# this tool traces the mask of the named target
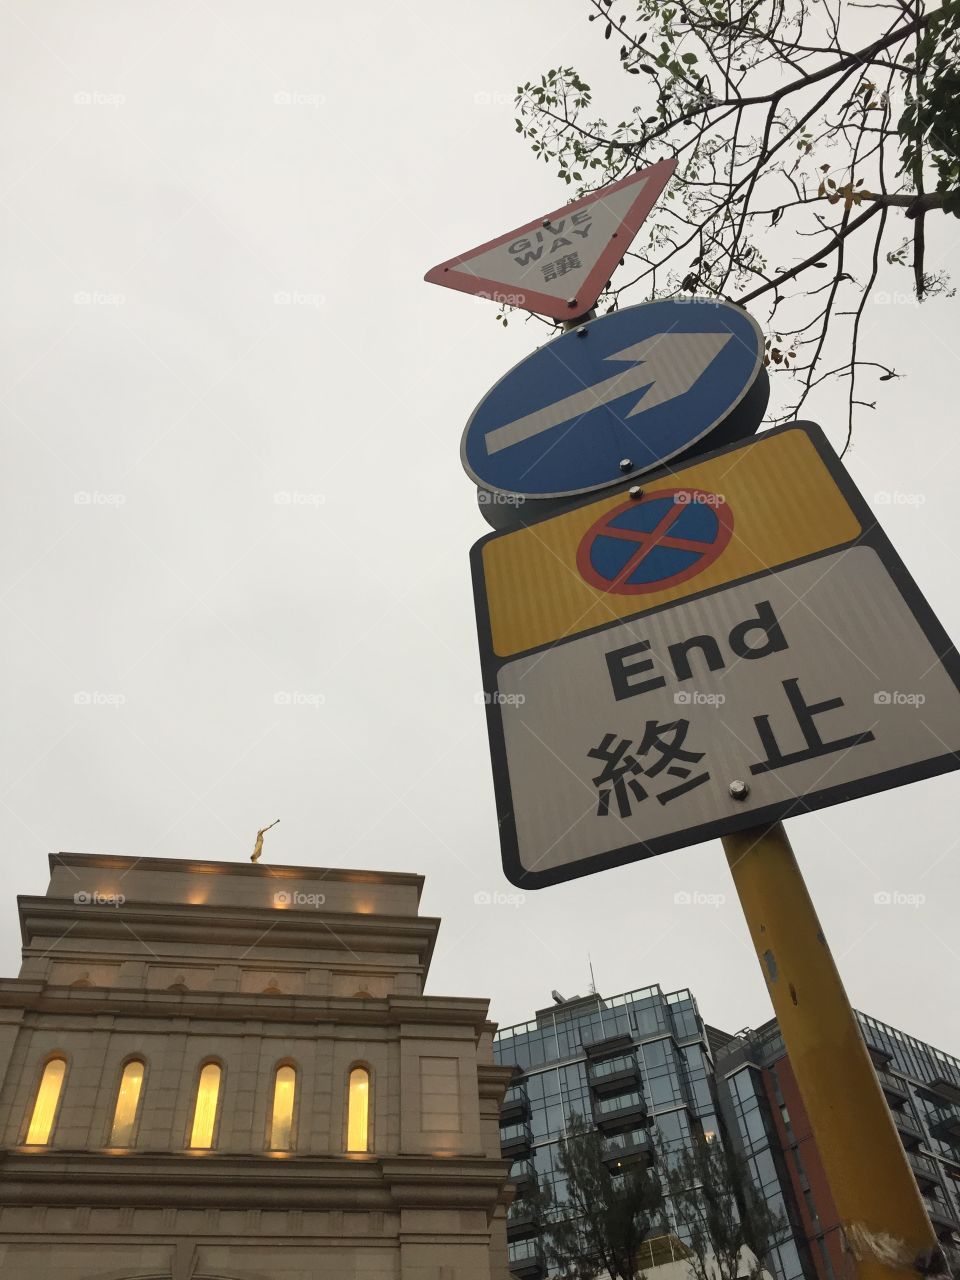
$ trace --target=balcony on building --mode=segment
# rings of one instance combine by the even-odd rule
[[[924,1087],[939,1097],[960,1107],[960,1083],[949,1079],[945,1076],[938,1076]]]
[[[526,1158],[531,1154],[533,1142],[531,1130],[526,1123],[516,1123],[510,1125],[502,1126],[500,1131],[501,1149],[501,1154],[505,1159],[518,1160]]]
[[[932,1136],[955,1147],[960,1149],[960,1112],[931,1124],[930,1131]]]
[[[890,1107],[895,1109],[903,1107],[910,1100],[910,1091],[908,1083],[884,1068],[877,1066],[876,1073],[884,1094]]]
[[[640,1068],[635,1056],[632,1052],[596,1061],[588,1060],[587,1069],[587,1078],[589,1084],[596,1094],[600,1095],[621,1092],[625,1089],[637,1086],[641,1083]]]
[[[537,1216],[531,1203],[516,1198],[507,1211],[507,1236],[509,1241],[524,1239],[539,1234]]]
[[[864,1040],[874,1066],[879,1069],[887,1067],[889,1063],[893,1061],[893,1057],[892,1053],[880,1045],[869,1040],[865,1035]]]
[[[637,1128],[609,1137],[603,1142],[602,1155],[604,1163],[611,1172],[636,1164],[651,1164],[654,1158],[655,1150],[651,1136],[646,1130]]]
[[[520,1085],[515,1085],[508,1088],[504,1096],[500,1111],[500,1122],[501,1126],[520,1123],[530,1120],[530,1106],[524,1087]]]
[[[893,1110],[892,1117],[904,1147],[909,1151],[914,1150],[924,1138],[923,1132],[908,1110]]]
[[[535,1237],[508,1242],[508,1263],[511,1274],[521,1280],[541,1280],[546,1274],[545,1260],[539,1240]]]
[[[516,1199],[522,1199],[528,1197],[534,1193],[538,1186],[538,1179],[536,1169],[532,1160],[526,1159],[519,1159],[512,1165],[508,1180],[515,1189]]]
[[[639,1091],[632,1091],[627,1093],[596,1099],[593,1104],[593,1116],[595,1124],[605,1134],[616,1133],[636,1128],[645,1123],[648,1117],[647,1105]]]
[[[943,1206],[925,1197],[924,1204],[932,1226],[938,1238],[942,1241],[952,1240],[960,1235],[960,1227]]]
[[[582,1041],[582,1046],[590,1062],[597,1061],[630,1053],[633,1049],[633,1041],[630,1035],[626,1033],[621,1033],[593,1041]]]
[[[909,1163],[913,1171],[921,1192],[925,1193],[932,1189],[942,1185],[937,1162],[928,1156],[918,1151],[909,1151],[907,1154]]]

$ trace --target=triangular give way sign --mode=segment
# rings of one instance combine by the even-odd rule
[[[591,310],[676,167],[673,157],[657,163],[432,268],[424,277],[427,281],[560,320],[577,318]]]

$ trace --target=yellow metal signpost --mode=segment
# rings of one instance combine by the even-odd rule
[[[761,331],[742,309],[696,297],[652,303],[581,323],[519,364],[480,403],[465,431],[460,454],[495,533],[473,547],[472,566],[504,870],[518,886],[536,888],[720,836],[843,1228],[853,1270],[863,1280],[938,1271],[943,1258],[856,1021],[785,833],[782,818],[958,768],[960,757],[960,664],[956,651],[817,427],[796,423],[742,443],[759,424],[768,398]],[[633,238],[649,204],[622,218],[616,210],[651,175],[635,175],[575,204],[435,268],[426,279],[562,319],[590,312],[613,264]],[[922,716],[882,692],[909,689],[925,704]],[[587,238],[593,226],[593,256],[573,253],[561,233]],[[554,298],[535,290],[561,274],[576,269]],[[539,262],[547,231],[562,262]]]
[[[797,423],[644,480],[643,488],[609,493],[542,520],[485,538],[473,550],[476,596],[505,868],[517,885],[535,887],[720,835],[857,1273],[866,1280],[935,1268],[940,1252],[920,1194],[780,818],[956,767],[960,714],[955,653],[818,430]],[[551,838],[568,826],[567,799],[587,787],[595,765],[577,775],[583,745],[574,739],[601,698],[595,674],[604,657],[614,681],[608,709],[630,708],[615,730],[636,720],[635,703],[660,720],[684,701],[684,683],[727,692],[732,704],[754,696],[746,722],[737,721],[721,695],[709,709],[713,735],[731,744],[743,778],[721,773],[722,792],[708,796],[709,821],[662,834],[665,807],[621,814],[610,827],[589,804],[566,838]],[[647,533],[630,531],[631,503],[712,503],[719,554],[703,555],[693,571],[631,583],[628,572],[599,575],[611,546],[595,551],[593,539],[640,538],[641,551],[626,561],[634,573],[653,545]],[[806,672],[806,649],[828,697],[812,706],[819,728],[812,776],[841,784],[805,790],[802,772],[778,792],[743,724],[767,721],[769,673]],[[888,649],[928,696],[924,719],[931,736],[909,748],[917,717],[893,728],[868,694],[887,669]],[[740,626],[754,629],[734,660],[749,676],[740,682],[715,637],[734,639]],[[826,729],[833,715],[845,736],[829,760]],[[694,540],[667,536],[659,543],[693,555]],[[592,849],[589,842],[601,827],[620,847]],[[555,689],[561,712],[552,718],[540,705]],[[784,748],[780,761],[793,768],[806,751]],[[869,667],[873,683],[855,690],[857,667]],[[741,599],[751,603],[747,623],[741,621]]]

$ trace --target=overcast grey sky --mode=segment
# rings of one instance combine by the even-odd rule
[[[282,818],[266,839],[266,861],[418,871],[427,876],[423,910],[444,918],[429,991],[492,997],[492,1015],[507,1024],[588,985],[587,952],[606,995],[656,982],[694,990],[706,1019],[732,1030],[768,1019],[769,1004],[718,841],[526,896],[516,905],[477,905],[477,892],[516,894],[501,873],[468,567],[469,546],[487,531],[458,458],[460,432],[477,399],[546,334],[538,323],[497,325],[493,306],[421,283],[427,267],[561,204],[566,190],[512,130],[515,84],[561,62],[575,62],[592,83],[610,83],[612,61],[578,0],[481,6],[170,0],[162,4],[10,0],[4,7],[2,247],[4,294],[0,397],[3,450],[3,875],[1,973],[19,966],[14,894],[44,892],[48,849],[244,860],[260,825]],[[789,830],[855,1005],[960,1054],[957,776],[951,775],[793,820]],[[909,303],[909,274],[889,272],[878,286],[901,302],[871,306],[866,327],[875,350],[910,376],[882,386],[878,411],[864,421],[847,462],[863,493],[911,495],[882,507],[886,529],[951,634],[960,634],[955,344],[959,302]],[[957,222],[927,225],[931,266],[957,267]],[[828,389],[810,407],[833,441],[844,439],[843,401]],[[720,906],[674,904],[681,890],[726,898]],[[882,891],[923,899],[913,906],[876,904]]]

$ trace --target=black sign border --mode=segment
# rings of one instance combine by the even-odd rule
[[[499,669],[521,657],[552,649],[639,618],[652,615],[729,589],[734,583],[727,583],[578,632],[574,635],[502,657],[494,653],[481,554],[488,542],[517,532],[513,529],[488,534],[472,546],[470,556],[490,750],[504,872],[511,883],[524,890],[547,887],[700,843],[752,827],[764,827],[791,817],[945,773],[960,767],[960,755],[950,752],[855,781],[823,788],[808,794],[644,841],[634,841],[615,850],[542,871],[527,870],[520,861],[497,680]],[[764,432],[749,441],[741,441],[683,461],[683,468],[727,455],[775,435],[800,430],[806,434],[860,524],[861,533],[853,539],[735,580],[737,584],[752,582],[859,545],[874,549],[954,684],[960,691],[960,656],[941,623],[884,532],[871,508],[845,469],[820,427],[812,422],[791,422]],[[564,507],[564,513],[628,491],[629,485],[612,487],[600,493],[594,491]],[[643,475],[644,488],[676,475],[677,465]],[[527,523],[531,527],[559,514],[554,512]]]

